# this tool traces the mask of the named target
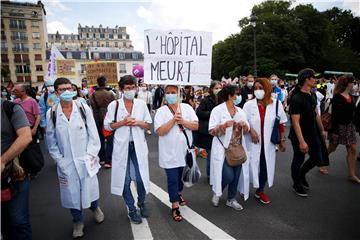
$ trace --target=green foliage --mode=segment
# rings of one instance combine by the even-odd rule
[[[254,6],[251,13],[257,16],[256,34],[257,56],[257,70],[258,76],[269,76],[273,73],[283,76],[285,72],[297,72],[301,69],[307,67],[314,68],[318,73],[325,70],[348,71],[354,72],[355,76],[360,77],[360,18],[354,16],[351,12],[333,8],[321,13],[311,5],[302,5],[292,6],[293,1],[277,1],[271,0]],[[254,73],[254,29],[250,24],[250,16],[238,21],[242,32],[230,36],[226,39],[215,44],[213,49],[212,79],[219,79],[223,76],[232,77]]]

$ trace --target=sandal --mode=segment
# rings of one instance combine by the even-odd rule
[[[183,198],[182,194],[178,194],[179,198],[179,203],[181,206],[185,206],[187,203],[185,199]]]
[[[183,219],[183,218],[179,210],[179,207],[175,207],[177,208],[172,208],[172,216],[173,220],[177,221],[178,222],[182,221]]]
[[[356,176],[349,176],[348,178],[348,182],[349,180],[350,182],[360,184],[360,179]]]

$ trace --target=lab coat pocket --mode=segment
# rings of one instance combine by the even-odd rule
[[[57,161],[58,169],[59,170],[61,174],[60,175],[70,176],[70,175],[72,172],[73,168],[72,163],[73,165],[73,161],[71,159],[65,158],[63,158]]]

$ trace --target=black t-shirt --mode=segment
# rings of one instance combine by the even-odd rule
[[[300,114],[300,125],[302,133],[304,139],[307,144],[319,144],[319,132],[316,120],[316,110],[317,100],[315,94],[310,94],[302,92],[298,92],[292,97],[289,109],[290,116]],[[290,129],[289,138],[295,141],[298,141],[295,131],[292,124]]]

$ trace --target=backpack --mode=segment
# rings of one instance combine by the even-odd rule
[[[75,100],[75,103],[80,113],[82,119],[85,125],[87,131],[88,128],[86,118],[86,111],[82,103]],[[57,104],[51,107],[51,118],[54,128],[56,127],[56,115],[58,104]]]

